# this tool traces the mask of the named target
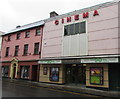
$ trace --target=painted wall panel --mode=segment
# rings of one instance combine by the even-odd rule
[[[89,43],[89,50],[93,50],[104,49],[109,49],[118,48],[118,39],[116,38],[117,39],[112,39],[98,40],[90,42]]]
[[[88,53],[88,43],[87,34],[82,34],[80,35],[79,36],[79,45],[80,43],[79,48],[79,54],[77,55],[87,55]]]
[[[72,35],[74,36],[70,36],[70,51],[69,55],[71,56],[75,56],[79,55],[79,49],[80,51],[79,46],[79,35]]]
[[[89,41],[90,42],[94,40],[100,40],[113,38],[117,38],[118,36],[118,28],[112,28],[114,29],[110,29],[106,30],[108,29],[105,30],[92,32],[90,33],[88,33]]]
[[[63,52],[63,56],[71,56],[86,55],[87,53],[87,37],[85,33],[84,34],[80,34],[68,36],[64,36],[63,39],[63,50],[62,48]]]
[[[62,49],[62,55],[65,56],[69,56],[70,50],[70,36],[66,36],[63,40]]]
[[[102,21],[98,21],[93,23],[88,23],[88,33],[91,32],[101,30],[107,29],[114,28],[118,27],[118,18],[115,18],[111,19]]]

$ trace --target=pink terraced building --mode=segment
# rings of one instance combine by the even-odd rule
[[[14,29],[9,32],[8,32],[3,35],[2,46],[2,67],[3,75],[4,77],[17,78],[25,79],[36,80],[37,82],[38,78],[39,68],[38,63],[38,59],[42,58],[41,57],[41,49],[42,35],[43,31],[44,21],[40,21],[36,22],[22,26],[18,26]]]

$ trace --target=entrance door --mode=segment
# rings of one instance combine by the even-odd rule
[[[15,79],[16,69],[16,67],[14,67],[13,74],[13,79]]]
[[[33,81],[37,81],[38,79],[37,80],[38,76],[37,73],[38,75],[38,65],[33,65],[32,68],[32,79]]]
[[[70,83],[79,84],[85,84],[86,82],[86,67],[82,66],[77,66],[79,65],[75,66],[66,66],[66,83]]]

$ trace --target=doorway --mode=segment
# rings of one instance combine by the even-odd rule
[[[32,65],[32,81],[37,81],[38,79],[38,65]]]
[[[86,84],[86,67],[84,66],[78,65],[74,66],[70,65],[68,66],[66,66],[66,83],[73,84]]]
[[[16,71],[16,67],[14,67],[13,74],[13,79],[15,79]]]

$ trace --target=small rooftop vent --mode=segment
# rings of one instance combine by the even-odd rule
[[[17,28],[22,27],[19,25],[17,26],[15,27]]]
[[[50,18],[53,17],[58,16],[58,15],[55,11],[51,11],[53,12],[50,12]]]

